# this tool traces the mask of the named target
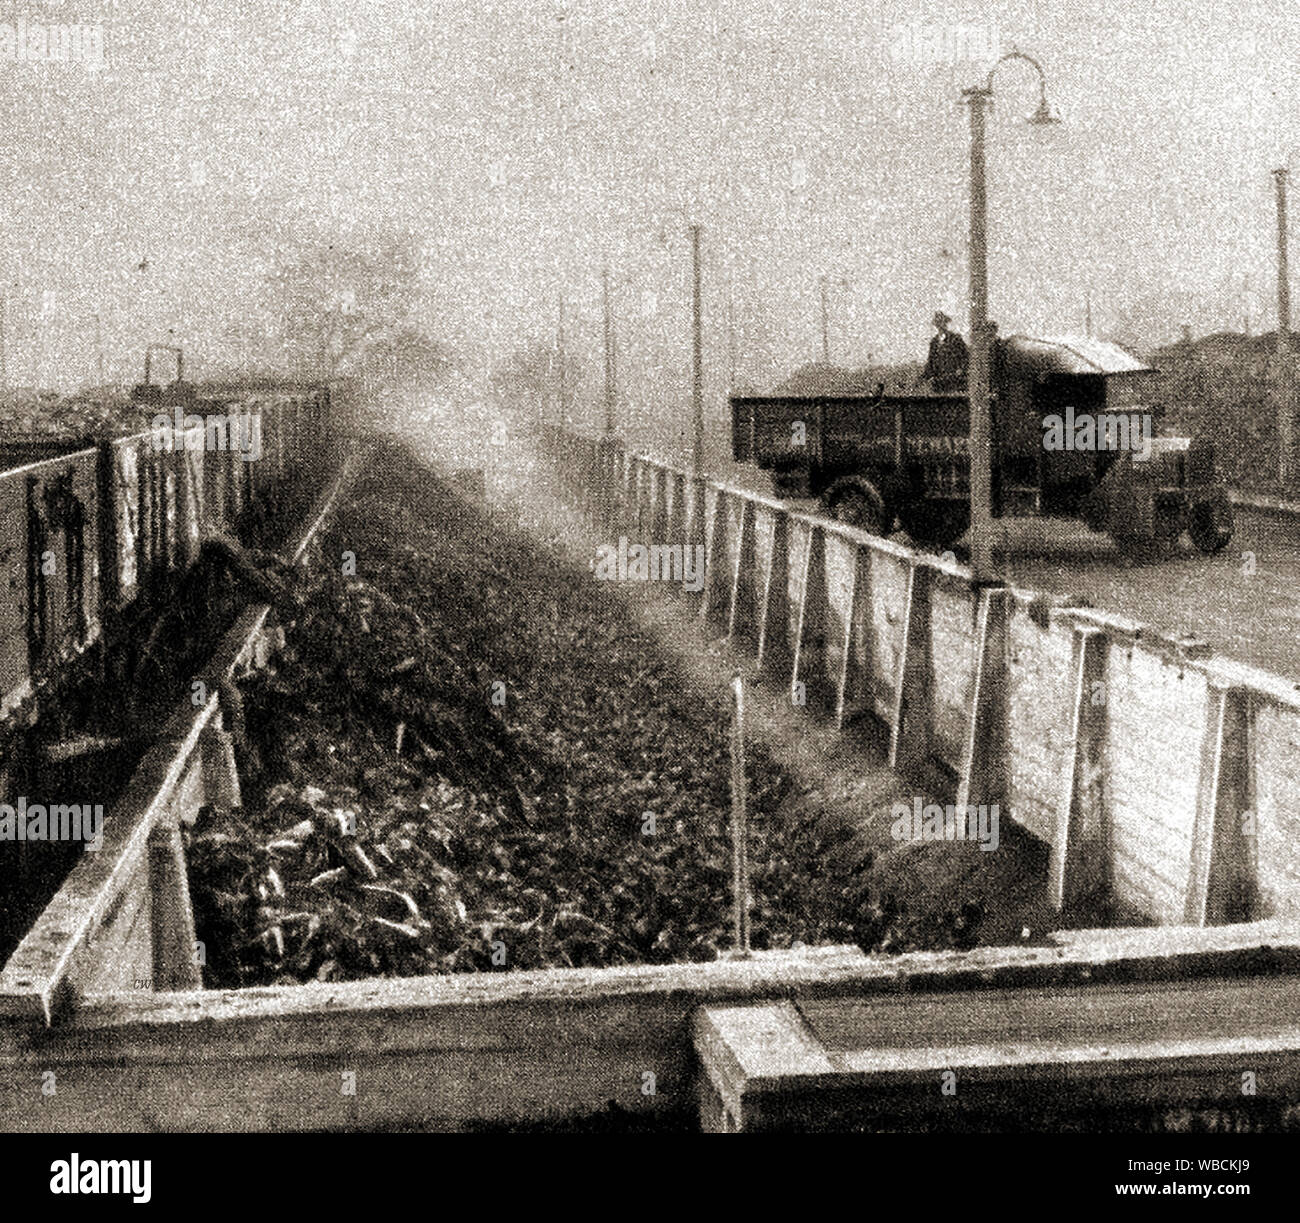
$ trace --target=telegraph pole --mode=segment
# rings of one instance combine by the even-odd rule
[[[692,248],[693,280],[693,373],[692,408],[693,421],[692,464],[693,470],[700,471],[703,466],[704,432],[703,409],[703,362],[701,276],[701,224],[690,224]]]
[[[1278,472],[1279,481],[1284,485],[1289,482],[1292,441],[1292,418],[1294,377],[1291,348],[1287,215],[1287,192],[1288,170],[1280,167],[1273,172],[1276,188],[1277,222],[1277,352],[1278,374],[1277,378]]]
[[[737,339],[735,321],[734,298],[734,286],[729,290],[727,305],[728,366],[729,375],[728,384],[729,392],[734,390],[736,382],[737,360]]]
[[[604,347],[605,357],[605,411],[604,432],[606,437],[612,436],[615,430],[616,392],[616,375],[610,277],[609,268],[603,270]]]
[[[829,366],[830,360],[828,314],[828,291],[827,279],[823,276],[819,280],[821,307],[822,353],[822,364]]]
[[[106,384],[104,368],[104,358],[101,317],[99,313],[94,314],[97,381],[97,386],[103,388]]]
[[[562,429],[566,428],[567,418],[567,391],[565,333],[565,305],[563,293],[561,293],[559,299],[558,325],[557,342],[559,365],[559,414],[558,426]]]
[[[991,501],[990,350],[987,314],[987,213],[985,148],[986,108],[991,99],[991,87],[966,89],[965,95],[970,111],[970,153],[971,175],[970,198],[969,314],[970,343],[968,370],[970,425],[970,551],[973,579],[978,583],[991,581],[994,576],[991,532],[992,526]]]

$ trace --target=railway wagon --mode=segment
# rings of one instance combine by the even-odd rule
[[[1013,336],[996,343],[991,372],[992,507],[995,517],[1054,516],[1081,519],[1094,531],[1109,533],[1127,551],[1146,553],[1171,550],[1185,530],[1205,553],[1221,551],[1232,535],[1232,504],[1217,474],[1212,440],[1168,436],[1160,431],[1154,384],[1159,374],[1113,344],[1092,339]],[[897,522],[917,543],[945,548],[961,537],[970,522],[970,406],[966,393],[884,392],[871,396],[736,396],[731,399],[733,457],[769,471],[779,497],[818,497],[829,514],[876,534],[888,534]]]
[[[65,661],[128,626],[134,617],[168,596],[196,555],[205,529],[229,530],[252,501],[311,462],[327,429],[332,395],[326,386],[192,400],[182,412],[178,434],[172,406],[160,405],[153,427],[127,436],[95,439],[91,445],[0,471],[0,723],[12,716]],[[206,424],[216,418],[245,420],[257,439],[257,459],[246,458],[252,449],[210,447]],[[163,416],[173,424],[170,433],[161,428]]]

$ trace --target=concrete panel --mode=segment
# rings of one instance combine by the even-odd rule
[[[1062,776],[1068,757],[1071,711],[1069,697],[1072,644],[1069,630],[1060,625],[1046,629],[1036,622],[1019,600],[1012,608],[1009,627],[1008,758],[1008,803],[1014,819],[1033,834],[1049,842],[1053,839]]]
[[[955,769],[960,767],[966,736],[978,638],[978,599],[970,587],[962,588],[950,580],[938,580],[931,594],[931,650],[930,673],[932,712],[932,749],[937,756]]]
[[[1111,836],[1112,880],[1116,899],[1163,923],[1182,921],[1188,879],[1207,706],[1207,684],[1204,674],[1175,666],[1139,647],[1129,650],[1113,647],[1107,657],[1105,771],[1106,803]]]
[[[1256,876],[1261,915],[1294,915],[1300,912],[1300,711],[1261,701],[1255,712],[1255,768]]]
[[[869,676],[872,709],[879,717],[887,719],[891,716],[896,696],[896,683],[903,642],[903,625],[910,565],[904,560],[885,552],[870,549],[870,632],[872,656],[879,662],[876,671]]]

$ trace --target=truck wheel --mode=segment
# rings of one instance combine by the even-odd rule
[[[887,511],[882,497],[870,483],[865,481],[854,481],[832,486],[825,495],[824,504],[829,514],[837,520],[872,534],[883,536],[888,534],[892,521]]]
[[[904,529],[914,542],[920,546],[942,549],[950,547],[965,533],[969,525],[969,506],[962,503],[928,501],[920,499],[912,502],[900,510],[900,518]]]
[[[1233,535],[1233,519],[1231,505],[1225,498],[1220,505],[1208,501],[1197,503],[1192,510],[1188,526],[1188,531],[1195,546],[1206,555],[1218,554],[1227,544]]]
[[[1154,514],[1153,535],[1114,534],[1114,538],[1121,550],[1131,563],[1144,565],[1168,560],[1175,556],[1178,550],[1178,542],[1186,525],[1181,510],[1157,507]]]
[[[1098,491],[1094,491],[1084,502],[1082,509],[1083,520],[1088,529],[1099,534],[1105,533],[1108,519],[1108,510],[1105,499]]]

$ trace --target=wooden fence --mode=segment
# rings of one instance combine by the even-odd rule
[[[823,705],[840,722],[864,713],[881,719],[889,731],[892,766],[950,778],[956,804],[991,804],[1050,847],[1051,895],[1059,908],[1101,894],[1134,916],[1164,924],[1201,924],[1296,914],[1300,907],[1300,690],[1287,680],[1213,655],[1201,640],[1168,638],[1134,622],[1027,590],[973,587],[967,568],[811,514],[795,512],[780,501],[625,451],[618,445],[549,430],[544,441],[568,495],[586,508],[603,543],[705,549],[706,565],[698,612],[753,656],[759,675],[790,685],[793,701]]]

